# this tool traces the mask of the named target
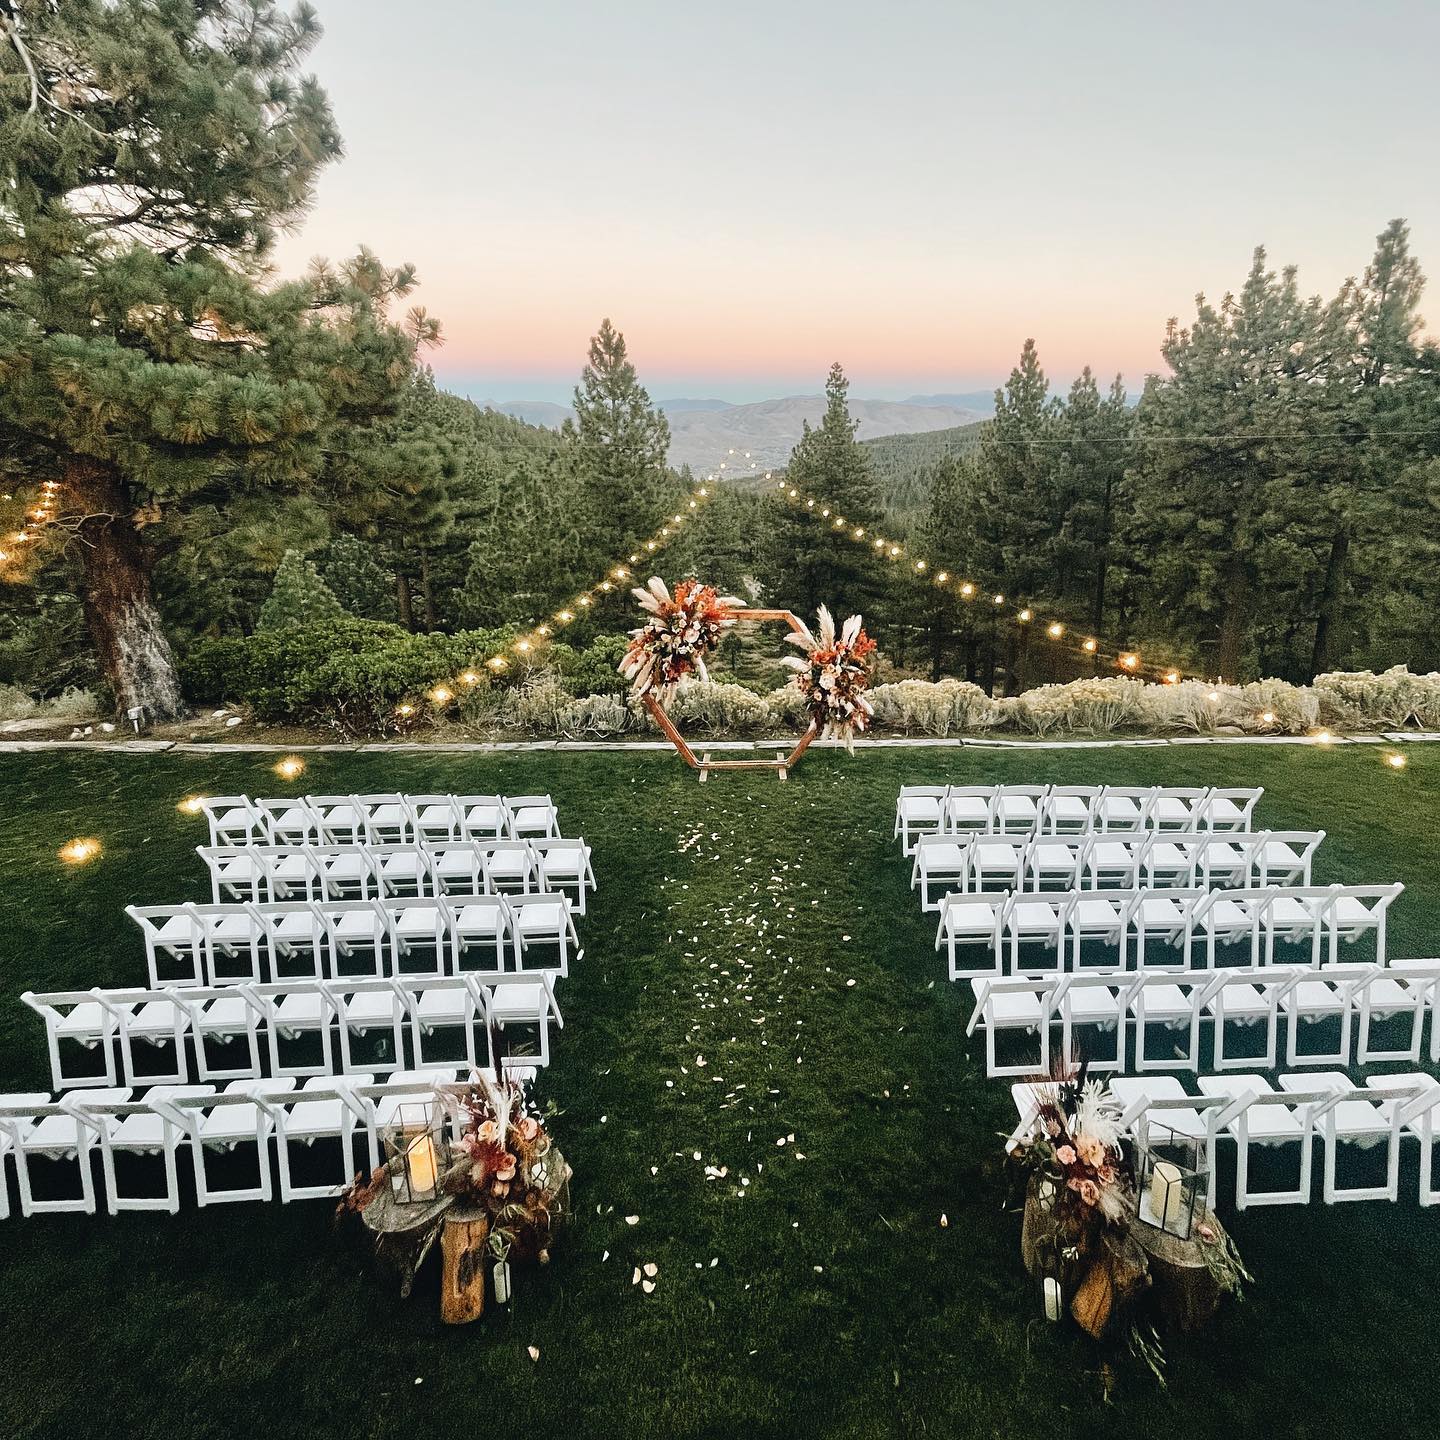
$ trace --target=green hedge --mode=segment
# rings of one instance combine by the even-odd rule
[[[509,649],[519,632],[513,627],[415,635],[396,625],[350,618],[286,627],[245,636],[198,640],[180,666],[186,697],[198,704],[238,703],[249,707],[260,720],[332,724],[348,733],[381,733],[428,722],[436,713],[425,694],[442,681],[454,688],[457,676],[472,668],[482,676],[476,690],[506,689],[540,668],[557,670],[571,694],[618,693],[626,686],[614,669],[626,643],[623,636],[600,636],[584,651],[560,644],[547,648],[534,664],[513,663],[501,676],[483,666],[487,658]],[[400,717],[396,708],[405,702],[416,707],[409,717]]]

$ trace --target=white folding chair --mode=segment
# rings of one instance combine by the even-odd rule
[[[487,1023],[492,1022],[502,1032],[528,1027],[535,1031],[535,1049],[522,1055],[516,1054],[513,1040],[508,1045],[512,1057],[506,1061],[506,1073],[517,1079],[522,1078],[525,1070],[548,1065],[550,1056],[550,1021],[563,1029],[564,1021],[555,996],[555,975],[549,971],[531,971],[495,979],[467,975],[467,982],[482,993]],[[495,1058],[487,1049],[489,1067],[493,1070]]]
[[[505,797],[498,795],[471,795],[454,798],[463,820],[462,838],[474,840],[499,839],[511,834],[511,818]]]
[[[36,993],[28,990],[20,995],[21,1001],[40,1016],[45,1025],[52,1089],[58,1092],[81,1087],[114,1088],[118,1078],[116,1043],[119,1032],[119,1012],[104,1001],[99,990]],[[67,1074],[61,1048],[62,1042],[98,1053],[104,1068],[98,1073]]]
[[[416,794],[408,797],[417,838],[420,843],[432,845],[462,840],[465,835],[465,819],[456,797],[449,794]]]
[[[1082,837],[1062,834],[1041,834],[1033,838],[1025,854],[1023,880],[1026,888],[1038,891],[1053,888],[1068,891],[1083,888],[1083,861],[1088,840]]]
[[[187,1046],[191,1027],[191,1014],[183,990],[172,990],[95,992],[118,1019],[120,1055],[124,1083],[131,1086],[183,1085],[189,1082]],[[142,1072],[136,1062],[135,1043],[143,1040],[151,1050],[159,1052],[169,1045],[173,1061],[167,1066]]]
[[[1038,829],[1044,803],[1049,792],[1049,785],[1007,785],[1000,788],[996,797],[993,812],[995,826],[999,833],[1028,836]]]
[[[380,880],[383,897],[390,898],[434,897],[444,892],[441,882],[435,870],[434,856],[428,844],[414,843],[394,843],[375,847],[369,852]]]
[[[179,1190],[176,1157],[184,1133],[170,1102],[215,1093],[211,1085],[155,1085],[138,1100],[100,1100],[94,1095],[73,1098],[72,1108],[82,1122],[92,1126],[99,1140],[108,1212],[113,1216],[125,1210],[179,1212]],[[165,1183],[165,1196],[127,1194],[122,1191],[116,1161],[117,1154],[156,1155],[162,1158]]]
[[[262,928],[269,957],[269,979],[278,982],[289,980],[317,980],[325,977],[330,965],[330,930],[323,901],[273,903],[257,906],[253,910]]]
[[[9,1218],[10,1210],[6,1157],[15,1153],[23,1137],[29,1133],[35,1122],[34,1110],[51,1104],[51,1097],[48,1092],[21,1092],[5,1094],[0,1093],[0,1220]]]
[[[398,1071],[388,1076],[384,1083],[371,1086],[354,1086],[351,1092],[364,1113],[371,1168],[380,1165],[382,1157],[381,1134],[399,1118],[402,1106],[426,1107],[437,1098],[437,1087],[449,1083],[458,1083],[466,1078],[468,1070],[457,1069],[448,1071]]]
[[[200,802],[201,811],[205,814],[209,825],[211,844],[215,846],[235,846],[253,843],[270,843],[269,817],[256,802],[245,795],[205,797]]]
[[[1263,787],[1217,787],[1210,791],[1203,808],[1201,819],[1202,828],[1218,831],[1247,831],[1251,829],[1254,809],[1264,793]]]
[[[219,1096],[174,1101],[177,1117],[189,1141],[198,1203],[202,1208],[211,1204],[271,1200],[273,1192],[268,1143],[277,1123],[278,1105],[294,1091],[296,1081],[292,1076],[263,1079],[236,1079]],[[243,1174],[239,1183],[218,1181],[209,1161],[212,1156],[232,1157],[240,1148],[254,1146],[254,1175]]]
[[[1072,893],[1064,917],[1071,957],[1071,967],[1078,972],[1083,968],[1082,948],[1085,940],[1097,940],[1117,951],[1114,960],[1107,960],[1103,968],[1124,970],[1126,966],[1130,928],[1132,917],[1145,892],[1128,890],[1083,890]],[[1061,951],[1065,948],[1065,938],[1062,934]]]
[[[978,1028],[985,1030],[986,1074],[991,1077],[1027,1075],[1047,1072],[1050,1067],[1050,1025],[1053,982],[1047,979],[991,978],[971,980],[975,1003],[966,1029],[967,1038]],[[1001,1031],[1036,1034],[1039,1054],[1025,1056],[1017,1063],[1000,1064],[996,1055],[997,1035]]]
[[[1421,986],[1427,991],[1429,1001],[1430,1031],[1429,1059],[1432,1064],[1440,1064],[1440,958],[1392,959],[1387,967],[1394,978],[1401,980],[1408,986]]]
[[[591,861],[591,848],[579,839],[541,839],[533,842],[531,848],[537,864],[537,888],[554,893],[572,893],[576,911],[582,916],[586,913],[586,892],[597,888]]]
[[[319,843],[325,846],[355,846],[367,843],[370,837],[367,825],[367,810],[353,795],[311,795],[305,797],[308,805],[319,819]]]
[[[525,893],[539,888],[537,857],[529,842],[524,840],[502,840],[487,843],[483,848],[483,861],[486,892],[492,894]]]
[[[1009,944],[1010,972],[1015,975],[1062,972],[1065,968],[1066,937],[1079,892],[1022,892],[1008,895],[1000,924]],[[1028,962],[1022,965],[1021,946],[1037,944],[1053,952],[1053,960],[1042,964]]]
[[[1226,1102],[1208,1116],[1213,1135],[1226,1134],[1235,1141],[1237,1153],[1235,1187],[1237,1209],[1243,1210],[1251,1206],[1308,1203],[1311,1195],[1312,1147],[1315,1113],[1326,1097],[1317,1092],[1288,1094],[1276,1092],[1265,1077],[1251,1072],[1197,1077],[1200,1093]],[[1281,1186],[1260,1190],[1250,1188],[1251,1144],[1284,1150],[1293,1144],[1299,1147],[1298,1183],[1292,1188]],[[1211,1207],[1214,1203],[1215,1172],[1211,1170]]]
[[[1213,1179],[1215,1171],[1215,1147],[1208,1120],[1209,1113],[1219,1108],[1223,1101],[1192,1095],[1171,1075],[1145,1075],[1133,1077],[1115,1076],[1107,1081],[1111,1093],[1122,1106],[1121,1122],[1139,1140],[1148,1140],[1172,1133],[1200,1143],[1205,1149],[1206,1167]],[[1213,1193],[1209,1202],[1213,1208]]]
[[[409,1013],[404,982],[395,979],[330,982],[324,988],[336,1015],[341,1069],[346,1073],[362,1070],[378,1073],[398,1073],[406,1064],[404,1037]],[[358,1064],[352,1052],[352,1038],[363,1039],[378,1031],[381,1037],[381,1045]]]
[[[998,826],[994,811],[998,796],[994,786],[952,786],[946,790],[942,814],[941,829],[958,834],[992,833]]]
[[[263,848],[256,846],[197,846],[196,852],[206,866],[211,880],[213,902],[217,904],[235,902],[260,902],[273,898],[266,869]]]
[[[1310,886],[1312,882],[1312,867],[1314,854],[1325,837],[1324,830],[1316,832],[1280,831],[1262,832],[1254,861],[1255,881],[1258,885]]]
[[[1093,813],[1093,829],[1100,834],[1144,832],[1148,827],[1148,819],[1157,791],[1150,787],[1122,787],[1104,786],[1096,802]]]
[[[276,1077],[304,1077],[335,1072],[334,1033],[337,1018],[335,1003],[325,982],[288,982],[248,987],[263,1022],[270,1073]],[[321,1056],[318,1063],[287,1055],[282,1050],[282,1044],[304,1043],[312,1037],[318,1040]]]
[[[1095,835],[1090,838],[1083,853],[1081,863],[1082,887],[1096,889],[1105,887],[1131,889],[1139,888],[1142,862],[1145,850],[1145,840],[1123,836]]]
[[[1200,1068],[1200,1028],[1205,987],[1210,978],[1207,972],[1186,972],[1142,971],[1130,980],[1124,994],[1125,1009],[1134,1026],[1133,1065],[1137,1072],[1172,1071],[1197,1072]],[[1151,1028],[1156,1025],[1164,1026],[1173,1053],[1162,1057],[1151,1053]],[[1183,1033],[1189,1038],[1183,1050],[1174,1045],[1174,1038]]]
[[[1051,786],[1042,807],[1038,828],[1041,833],[1055,835],[1063,834],[1084,835],[1092,830],[1094,811],[1101,793],[1101,786]]]
[[[481,843],[463,840],[429,841],[434,861],[434,870],[441,896],[472,897],[485,893],[484,861],[484,848]]]
[[[944,806],[948,787],[929,785],[903,785],[897,800],[893,836],[902,840],[902,854],[913,855],[918,840],[924,837],[937,835],[944,827]]]
[[[1192,889],[1197,887],[1203,851],[1202,842],[1196,838],[1174,832],[1154,832],[1140,846],[1141,878],[1136,882],[1150,888],[1174,887]]]
[[[1342,1073],[1323,1071],[1281,1075],[1277,1078],[1281,1090],[1289,1092],[1322,1092],[1326,1097],[1314,1111],[1314,1119],[1323,1144],[1323,1198],[1326,1205],[1349,1201],[1397,1200],[1403,1100],[1402,1094],[1383,1095],[1373,1090],[1368,1093]],[[1338,1151],[1342,1144],[1357,1150],[1367,1150],[1384,1143],[1386,1147],[1383,1184],[1341,1186],[1336,1181]]]
[[[911,889],[920,888],[922,899],[922,913],[940,910],[941,899],[931,895],[931,885],[944,886],[943,893],[964,888],[967,869],[968,845],[949,835],[923,833],[916,836],[912,851]]]
[[[382,977],[393,956],[391,949],[391,920],[388,908],[377,900],[321,902],[314,907],[325,927],[332,976],[338,980]]]
[[[1418,1202],[1422,1208],[1440,1204],[1440,1188],[1433,1185],[1435,1139],[1440,1130],[1440,1080],[1424,1072],[1413,1073],[1366,1077],[1366,1087],[1380,1092],[1403,1093],[1399,1120],[1404,1134],[1413,1135],[1419,1143]]]
[[[555,946],[558,952],[558,962],[553,967],[561,977],[568,976],[569,946],[573,943],[578,950],[579,943],[570,898],[564,894],[548,892],[510,895],[506,897],[510,912],[517,968],[524,968],[527,953],[535,946]]]
[[[351,1075],[310,1077],[298,1091],[268,1097],[274,1126],[281,1201],[285,1204],[293,1200],[334,1197],[348,1185],[356,1173],[355,1138],[357,1129],[364,1130],[368,1113],[354,1095],[355,1087],[373,1085],[374,1074],[360,1073]],[[319,1141],[337,1140],[340,1151],[339,1172],[323,1183],[296,1184],[291,1148],[292,1142],[313,1151]]]
[[[267,820],[267,830],[273,845],[297,848],[310,843],[322,843],[323,830],[320,816],[304,797],[261,799],[258,803]]]
[[[1309,971],[1302,967],[1268,967],[1259,971],[1223,970],[1210,974],[1200,999],[1200,1007],[1213,1023],[1212,1068],[1218,1072],[1251,1068],[1258,1064],[1270,1069],[1276,1066],[1280,1015],[1284,1000]],[[1263,1050],[1261,1055],[1226,1055],[1227,1022],[1249,1028],[1262,1027]]]
[[[560,838],[558,811],[549,794],[512,796],[507,799],[506,805],[509,815],[509,833],[512,839]]]
[[[1375,1063],[1400,1062],[1419,1064],[1426,1013],[1431,1004],[1431,986],[1423,974],[1416,974],[1402,967],[1391,970],[1377,966],[1362,972],[1353,983],[1352,992],[1358,1002],[1358,1031],[1356,1063],[1361,1068]],[[1403,1046],[1375,1040],[1374,1031],[1377,1022],[1398,1022],[1404,1026],[1405,1040]]]
[[[1127,977],[1073,974],[1060,977],[1052,993],[1051,1009],[1061,1020],[1061,1055],[1066,1064],[1077,1064],[1083,1059],[1093,1073],[1124,1071],[1126,1064]],[[1113,1055],[1098,1054],[1088,1049],[1082,1056],[1075,1044],[1075,1034],[1082,1028],[1114,1033]]]
[[[416,819],[406,796],[397,793],[368,794],[350,797],[364,818],[365,842],[372,845],[393,845],[407,843],[417,838],[418,830]]]
[[[978,892],[994,889],[1020,891],[1029,843],[1028,837],[994,835],[972,837],[966,847],[967,865],[961,881],[962,890]]]
[[[482,1047],[488,1051],[488,997],[475,976],[410,981],[398,987],[404,1004],[410,1029],[413,1070],[452,1069],[461,1064],[472,1069],[481,1061],[477,1055],[476,1034],[480,1034]],[[457,1038],[462,1054],[436,1054],[437,1046],[453,1051]]]
[[[449,906],[451,945],[454,972],[458,974],[472,967],[466,963],[475,949],[489,949],[493,956],[493,964],[479,966],[483,970],[502,971],[506,969],[505,954],[507,943],[513,946],[516,968],[520,963],[519,946],[515,939],[510,905],[503,896],[480,896],[454,899]]]
[[[1003,971],[1003,922],[1011,897],[1004,895],[977,895],[949,893],[941,901],[935,944],[937,952],[944,944],[947,952],[948,976],[952,980],[1000,975]],[[985,947],[990,951],[989,964],[961,969],[957,959],[957,949],[960,945]]]
[[[94,1122],[81,1117],[73,1107],[73,1096],[53,1102],[47,1095],[32,1103],[27,1096],[6,1097],[19,1103],[0,1108],[0,1124],[9,1132],[16,1168],[21,1214],[27,1217],[35,1214],[76,1212],[95,1214],[96,1202],[91,1160],[99,1132]],[[80,1194],[57,1198],[36,1198],[32,1165],[41,1157],[55,1164],[75,1165]],[[87,1092],[96,1103],[128,1101],[132,1091],[122,1087],[105,1087]]]
[[[454,943],[452,931],[452,903],[442,898],[413,898],[388,901],[384,907],[387,915],[394,972],[396,976],[429,977],[441,976],[454,969]]]

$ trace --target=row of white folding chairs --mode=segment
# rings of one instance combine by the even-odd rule
[[[498,894],[508,892],[553,891],[571,893],[579,913],[585,914],[587,892],[596,888],[589,847],[580,839],[551,838],[538,840],[434,841],[401,844],[320,846],[307,843],[284,845],[201,846],[196,849],[210,873],[213,902],[239,901],[272,902],[295,900]]]
[[[1429,1060],[1440,1064],[1440,958],[1331,967],[1279,966],[1235,969],[972,979],[974,1005],[965,1034],[984,1031],[987,1074],[994,1077],[1049,1073],[1056,1058],[1069,1065],[1085,1059],[1092,1071],[1217,1071],[1275,1067],[1283,1029],[1286,1066],[1343,1066],[1400,1061],[1419,1065],[1427,1016],[1430,1029]],[[1327,1048],[1301,1047],[1301,1025],[1335,1022],[1339,1041]],[[1261,1030],[1261,1044],[1235,1056],[1227,1024]],[[1023,1055],[1000,1062],[996,1043],[1003,1034],[1033,1036]],[[1401,1020],[1405,1043],[1375,1037],[1374,1022]],[[1152,1029],[1164,1027],[1169,1053],[1152,1054]],[[1209,1054],[1203,1053],[1202,1023],[1211,1027]],[[1096,1030],[1112,1037],[1102,1047]]]
[[[450,1067],[394,1073],[381,1083],[369,1073],[312,1077],[298,1088],[295,1077],[235,1081],[220,1092],[210,1085],[158,1085],[137,1096],[130,1087],[112,1087],[53,1099],[48,1093],[0,1094],[0,1219],[10,1214],[7,1160],[13,1158],[21,1213],[94,1212],[98,1206],[92,1159],[98,1149],[108,1213],[136,1210],[179,1212],[179,1153],[188,1148],[198,1205],[271,1200],[277,1191],[281,1202],[336,1196],[357,1172],[357,1141],[365,1146],[371,1168],[382,1161],[384,1130],[403,1117],[404,1106],[430,1106],[438,1096],[450,1111],[449,1134],[457,1130],[456,1100],[470,1071]],[[154,1155],[162,1160],[164,1196],[121,1188],[119,1156]],[[41,1158],[75,1168],[74,1193],[57,1197],[38,1194],[32,1167]],[[248,1151],[238,1185],[222,1157]],[[303,1158],[324,1140],[337,1142],[333,1157]],[[507,1076],[525,1082],[534,1070],[519,1066],[506,1068]],[[318,1184],[306,1172],[324,1174]]]
[[[910,855],[918,835],[942,833],[1129,833],[1148,830],[1248,830],[1263,787],[1152,787],[1009,785],[994,786],[904,785],[897,800],[894,836],[901,839],[903,852]]]
[[[241,795],[202,798],[200,805],[208,820],[212,845],[313,843],[318,844],[398,843],[462,839],[560,837],[558,812],[550,795],[472,795],[387,793],[364,795],[316,795],[254,799]]]
[[[1392,885],[1273,886],[1236,889],[1137,889],[1003,892],[947,895],[941,903],[935,949],[946,948],[950,979],[1003,975],[1007,947],[1012,974],[1045,973],[1082,968],[1082,942],[1095,939],[1115,948],[1118,954],[1101,968],[1126,970],[1132,949],[1137,969],[1156,962],[1146,946],[1156,938],[1178,949],[1181,968],[1192,969],[1197,937],[1202,943],[1205,966],[1215,968],[1218,946],[1248,942],[1250,965],[1270,964],[1278,941],[1309,945],[1312,966],[1338,962],[1339,942],[1352,943],[1368,933],[1375,936],[1375,961],[1385,963],[1385,911],[1404,886]],[[963,945],[989,952],[988,962],[962,968],[959,951]],[[1036,958],[1032,950],[1022,963],[1021,947],[1038,945],[1053,954]]]
[[[930,893],[932,885],[959,892],[983,891],[992,885],[1017,890],[1098,888],[1103,886],[1209,888],[1223,886],[1310,885],[1314,853],[1325,837],[1325,831],[1163,832],[1128,835],[1113,834],[1004,836],[982,834],[921,836],[915,845],[910,888],[921,890],[923,911],[939,910],[941,901]]]
[[[490,1061],[490,1026],[536,1028],[534,1064],[548,1064],[550,1020],[563,1026],[551,971],[472,973],[456,977],[337,981],[318,980],[229,986],[24,993],[20,998],[45,1022],[52,1086],[56,1090],[125,1084],[187,1083],[193,1070],[198,1080],[324,1075],[362,1070],[372,1072],[460,1063],[434,1057],[435,1046],[462,1041],[469,1065]],[[379,1059],[368,1053],[356,1061],[351,1041],[378,1034],[389,1054]],[[164,1061],[168,1069],[142,1069],[138,1055]],[[74,1061],[87,1054],[94,1057],[86,1069],[76,1072]]]
[[[1433,1151],[1440,1120],[1440,1081],[1423,1071],[1370,1077],[1361,1086],[1339,1071],[1278,1075],[1278,1089],[1260,1074],[1242,1073],[1196,1077],[1196,1092],[1187,1091],[1173,1076],[1148,1076],[1113,1079],[1109,1086],[1122,1107],[1121,1120],[1132,1134],[1161,1146],[1176,1133],[1202,1145],[1208,1177],[1207,1203],[1213,1208],[1218,1194],[1218,1152],[1221,1139],[1235,1143],[1235,1199],[1238,1210],[1261,1205],[1308,1204],[1313,1196],[1313,1141],[1319,1137],[1323,1147],[1323,1202],[1398,1200],[1401,1145],[1406,1138],[1419,1141],[1418,1200],[1421,1207],[1440,1203],[1440,1192],[1433,1183]],[[1295,1151],[1294,1183],[1260,1188],[1251,1185],[1252,1146]],[[1341,1146],[1360,1152],[1384,1146],[1379,1184],[1373,1174],[1359,1184],[1340,1185],[1336,1173]],[[1017,1084],[1011,1090],[1021,1120],[1017,1135],[1033,1127],[1037,1094],[1043,1097],[1045,1085]]]
[[[155,986],[222,985],[294,978],[377,978],[387,975],[437,976],[458,974],[491,956],[490,969],[507,970],[507,949],[514,968],[520,970],[533,949],[555,947],[557,973],[568,976],[571,944],[579,948],[572,897],[559,893],[535,892],[488,896],[168,905],[125,908],[144,934],[149,982]]]

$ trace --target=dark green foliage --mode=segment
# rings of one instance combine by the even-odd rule
[[[969,456],[982,444],[988,421],[979,421],[954,428],[874,438],[860,442],[868,455],[884,509],[884,525],[904,535],[925,511],[928,500],[928,476],[944,460]]]
[[[340,534],[320,554],[320,574],[347,613],[364,618],[394,620],[396,613],[394,588],[391,578],[377,561],[375,548],[350,535]]]
[[[346,614],[340,602],[321,576],[314,562],[297,550],[287,550],[276,572],[271,594],[261,610],[257,628],[262,631],[297,625],[312,625],[333,621]]]

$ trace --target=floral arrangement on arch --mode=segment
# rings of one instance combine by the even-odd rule
[[[705,656],[716,648],[725,632],[735,624],[735,611],[745,604],[737,597],[719,595],[714,587],[690,579],[677,583],[673,598],[662,579],[653,576],[645,587],[636,587],[632,593],[651,618],[631,633],[631,641],[617,671],[632,682],[632,693],[640,697],[654,690],[662,703],[683,677],[693,674],[706,681]]]
[[[865,730],[874,711],[864,694],[869,680],[866,658],[876,649],[875,642],[863,631],[861,615],[851,615],[838,635],[828,608],[822,605],[818,611],[818,636],[805,627],[786,638],[806,652],[805,658],[785,656],[784,664],[796,671],[794,683],[804,695],[811,719],[822,738],[835,736],[851,747],[856,734]]]
[[[547,1262],[555,1225],[568,1214],[571,1170],[546,1129],[546,1116],[528,1100],[520,1083],[505,1079],[500,1065],[496,1080],[481,1072],[456,1102],[464,1119],[440,1179],[440,1189],[487,1211],[491,1222],[489,1246],[502,1260],[510,1255]]]

